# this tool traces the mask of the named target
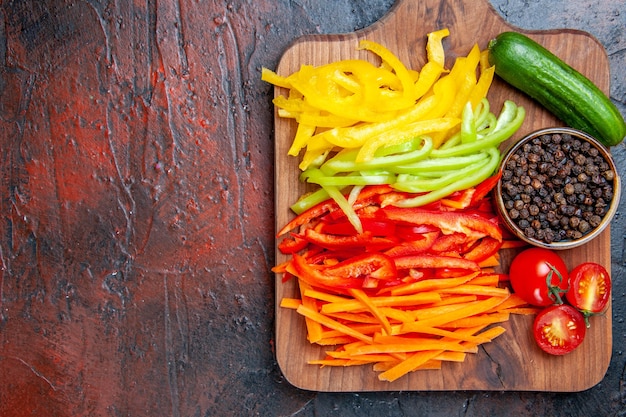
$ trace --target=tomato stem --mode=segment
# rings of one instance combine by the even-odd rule
[[[569,281],[567,289],[561,289],[560,285],[563,281],[563,275],[559,272],[557,268],[547,261],[546,263],[550,269],[546,277],[546,285],[548,289],[548,296],[557,304],[563,304],[561,293],[566,293],[569,289]],[[552,285],[552,278],[555,272],[559,280],[557,285]]]

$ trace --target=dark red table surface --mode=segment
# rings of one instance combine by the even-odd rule
[[[273,355],[274,247],[272,87],[260,80],[260,67],[274,68],[286,47],[301,34],[348,32],[371,25],[391,8],[394,0],[245,1],[21,1],[2,1],[0,8],[0,143],[2,148],[0,217],[0,416],[473,416],[626,416],[625,373],[626,326],[623,321],[626,289],[626,225],[623,194],[621,208],[612,225],[612,271],[614,282],[613,357],[604,381],[587,391],[573,394],[480,392],[423,393],[413,392],[341,394],[303,392],[289,385],[282,377]],[[571,28],[589,31],[606,47],[611,63],[611,97],[626,115],[626,8],[622,0],[524,1],[492,0],[493,6],[510,22],[526,29]],[[622,177],[626,169],[624,144],[612,149]]]

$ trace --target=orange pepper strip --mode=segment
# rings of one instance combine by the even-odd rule
[[[332,337],[324,338],[317,342],[318,345],[323,346],[332,346],[341,345],[352,342],[356,339],[350,336],[335,336],[337,337]]]
[[[322,338],[322,325],[318,322],[308,317],[305,317],[305,322],[307,330],[307,337],[310,343],[315,343]],[[296,312],[300,307],[304,307],[311,310],[316,311],[318,308],[318,304],[316,300],[310,297],[302,295],[302,301],[301,305],[296,308]],[[310,288],[310,285],[303,281],[299,279],[299,286],[301,293],[308,288]]]
[[[392,353],[402,353],[422,351],[427,351],[437,349],[444,351],[462,351],[460,352],[474,351],[473,347],[468,349],[457,341],[446,341],[439,339],[424,337],[411,337],[403,338],[395,336],[394,342],[386,341],[383,343],[377,343],[367,344],[347,351],[353,354],[369,354]]]
[[[377,354],[357,355],[353,355],[344,351],[332,351],[327,353],[327,355],[333,358],[338,359],[349,359],[353,361],[374,362],[384,362],[397,361],[397,359],[392,356],[388,354]]]
[[[434,358],[437,360],[441,361],[462,362],[464,361],[467,355],[463,352],[444,352]]]
[[[370,297],[373,304],[377,306],[393,306],[397,307],[404,306],[412,306],[439,301],[442,298],[435,292],[424,292],[405,296],[379,297]],[[332,303],[324,304],[321,308],[321,313],[328,313],[346,311],[364,311],[365,309],[364,304],[357,300],[351,300],[338,303]]]
[[[413,314],[417,323],[426,320],[443,315],[448,314],[466,307],[471,305],[477,301],[477,298],[473,298],[465,301],[461,300],[456,303],[433,306],[431,306],[420,309],[414,311]],[[397,333],[404,333],[406,332],[403,328]]]
[[[380,322],[374,317],[370,314],[365,312],[363,313],[338,312],[337,312],[335,313],[323,313],[331,317],[347,322],[359,323],[376,324],[379,329],[380,327]]]
[[[471,301],[475,301],[479,298],[475,295],[462,295],[458,296],[450,296],[442,297],[441,301],[433,303],[429,306],[433,307],[437,307],[455,304],[465,303]]]
[[[455,328],[461,328],[470,327],[478,325],[489,325],[494,323],[498,323],[508,321],[510,317],[510,314],[506,312],[496,312],[498,313],[480,314],[474,316],[466,317],[446,323],[446,327]]]
[[[391,334],[391,324],[387,318],[378,308],[367,295],[363,290],[359,289],[349,289],[348,291],[355,299],[359,301],[371,312],[374,317],[376,317],[387,334]]]
[[[445,288],[438,290],[442,294],[474,294],[480,296],[495,296],[506,297],[511,294],[508,289],[496,287],[479,285],[465,284],[450,288]]]
[[[298,306],[302,304],[302,300],[301,299],[289,298],[282,298],[280,303],[280,307],[290,309],[297,310]]]
[[[390,290],[391,295],[403,295],[425,291],[430,291],[453,287],[466,283],[471,280],[479,274],[479,272],[476,272],[462,277],[454,278],[440,278],[423,280],[408,284],[400,285],[393,288]]]
[[[349,326],[353,329],[357,331],[362,334],[367,335],[373,335],[381,330],[381,327],[379,323],[356,323]],[[337,337],[346,334],[339,330],[324,330],[322,334],[323,338],[325,339],[333,337]],[[354,339],[349,343],[357,343]],[[363,342],[359,341],[359,345],[363,344]]]
[[[363,334],[355,330],[351,327],[338,322],[303,305],[300,305],[297,310],[298,313],[315,321],[318,323],[331,329],[338,330],[345,334],[353,337],[366,343],[372,343],[373,339],[372,337]]]
[[[504,297],[498,297],[494,296],[483,300],[470,303],[462,308],[454,311],[424,320],[419,322],[419,327],[424,326],[441,326],[463,318],[480,314],[498,305],[504,301]],[[413,323],[406,323],[402,325],[402,330],[405,332],[411,332],[412,330]]]
[[[490,342],[492,339],[482,336],[476,336],[429,326],[419,326],[419,321],[414,324],[416,333],[445,337],[453,340],[466,341],[479,344]],[[394,343],[398,340],[405,340],[400,337],[395,335],[389,336],[378,336],[374,335],[374,343]]]
[[[344,359],[324,359],[320,360],[314,360],[308,361],[308,364],[326,366],[343,366],[341,367],[364,365],[370,363],[369,361],[360,360]]]
[[[445,350],[428,350],[430,351],[417,352],[408,359],[399,363],[393,367],[379,374],[379,380],[392,382],[419,367],[443,353]]]

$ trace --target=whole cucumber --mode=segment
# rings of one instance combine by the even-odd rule
[[[608,147],[618,145],[626,135],[626,122],[615,105],[611,101],[595,84],[538,43],[523,34],[515,32],[503,32],[489,42],[488,55],[490,65],[495,65],[495,73],[506,82],[522,91],[537,101],[562,121],[571,127],[584,131],[596,138]]]

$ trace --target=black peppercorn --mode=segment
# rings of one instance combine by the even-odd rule
[[[597,148],[587,141],[576,138],[569,134],[544,134],[518,148],[503,166],[501,185],[502,196],[508,215],[526,236],[549,243],[580,238],[598,226],[609,209],[607,202],[612,200],[614,192],[613,184],[616,174]]]

